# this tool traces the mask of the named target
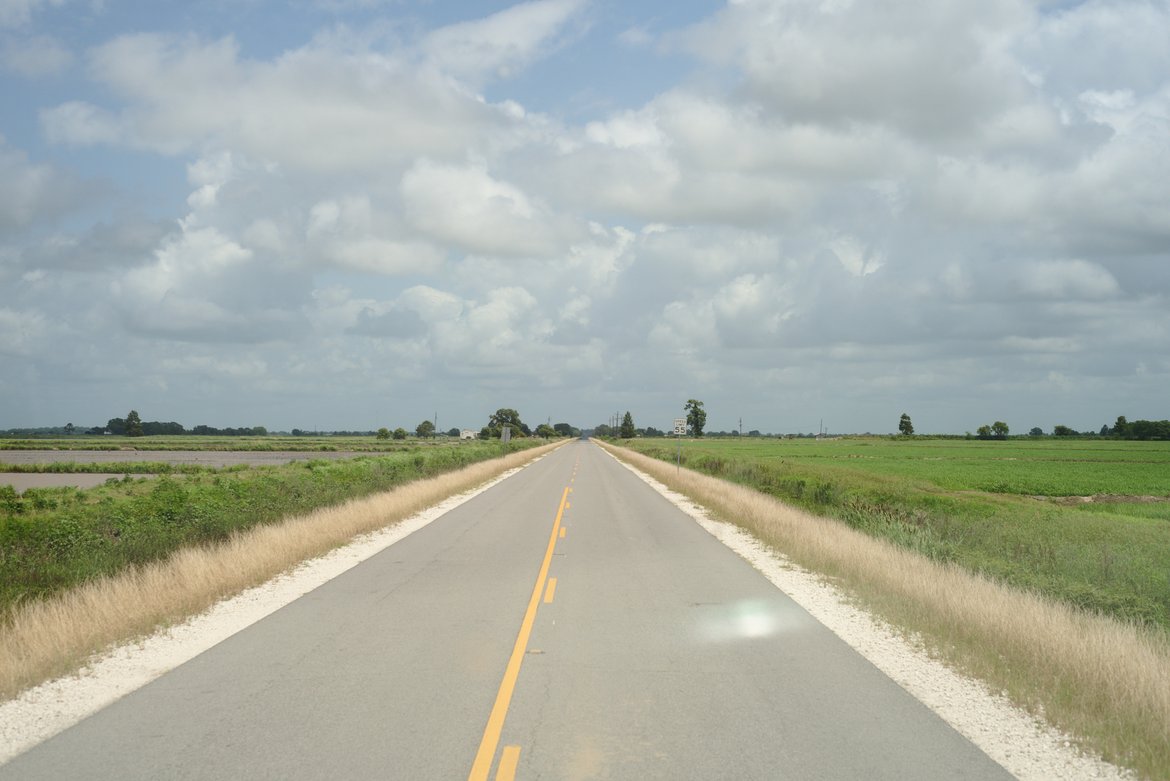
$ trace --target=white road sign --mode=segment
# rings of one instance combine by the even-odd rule
[[[676,418],[674,421],[674,434],[677,436],[686,436],[686,418]]]

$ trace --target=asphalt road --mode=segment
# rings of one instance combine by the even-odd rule
[[[459,779],[463,778],[616,779],[1002,779],[1009,774],[790,601],[767,580],[601,450],[583,441],[567,445],[343,575],[0,768],[0,779],[319,779]]]

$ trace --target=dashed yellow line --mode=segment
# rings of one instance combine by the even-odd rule
[[[496,775],[496,781],[512,781],[514,780],[521,748],[521,746],[509,745],[504,747]]]
[[[554,598],[557,582],[557,578],[553,577],[548,579],[543,602],[546,604],[552,603]]]
[[[544,592],[549,570],[570,488],[565,487],[550,535],[548,546],[525,614],[494,703],[469,776],[469,781],[487,781],[500,739],[507,713],[531,633],[542,592]],[[517,757],[520,748],[515,747]]]

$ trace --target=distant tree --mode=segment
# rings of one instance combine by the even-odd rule
[[[513,436],[520,434],[527,436],[531,434],[531,430],[527,425],[523,423],[518,412],[514,409],[508,408],[500,408],[489,418],[488,427],[495,430],[494,437],[499,438],[503,426],[507,425],[511,427]]]
[[[695,399],[689,399],[684,406],[686,413],[687,426],[692,435],[700,438],[703,434],[703,429],[705,425],[707,414],[703,407],[703,402]]]
[[[435,427],[433,422],[429,420],[423,420],[416,428],[416,435],[421,438],[425,438],[433,436],[435,432]]]
[[[390,438],[391,434],[390,430],[386,427],[382,427],[377,430],[376,434],[376,438],[380,440],[386,440]]]
[[[403,427],[398,427],[393,431],[392,435],[393,439],[398,440],[404,440],[408,437],[408,433]]]
[[[1108,436],[1112,432],[1108,424],[1104,424],[1101,428],[1099,432],[1099,436],[1104,437]]]
[[[461,434],[460,429],[453,427],[447,431],[447,436],[458,438]]]
[[[1009,432],[1009,425],[1002,421],[995,421],[991,427],[992,432],[997,439],[1006,439]]]
[[[126,434],[126,421],[122,418],[113,418],[108,420],[105,429],[114,435],[121,436]]]
[[[620,427],[620,437],[627,439],[633,438],[636,434],[635,425],[631,413],[626,411]]]
[[[75,427],[73,423],[69,422],[64,426],[64,431],[66,435],[71,435],[74,433]]]
[[[992,435],[992,430],[991,426],[987,425],[982,425],[977,428],[976,433],[979,438],[984,439],[990,439]]]
[[[188,433],[182,425],[176,422],[142,421],[141,424],[144,436],[175,435],[182,435]],[[256,427],[258,428],[248,429],[248,433],[259,436],[266,434],[266,430],[262,427]],[[264,432],[263,434],[257,432]]]
[[[1069,427],[1062,425],[1055,425],[1053,431],[1053,435],[1059,437],[1075,436],[1079,434],[1077,431]]]
[[[553,425],[554,431],[561,436],[568,437],[574,436],[573,428],[570,424],[561,422]]]
[[[128,414],[125,421],[125,435],[131,437],[138,437],[143,436],[142,422],[138,412],[132,409]]]
[[[1029,432],[1030,436],[1043,436],[1044,432],[1040,427],[1034,427]]]
[[[653,427],[646,427],[641,434],[645,437],[652,438],[659,438],[665,436],[665,432]]]
[[[900,433],[905,436],[912,436],[914,433],[914,428],[910,416],[906,413],[902,413],[898,427]]]
[[[1170,439],[1170,420],[1153,421],[1147,420],[1135,420],[1127,425],[1127,438],[1141,440],[1165,440]]]
[[[263,426],[253,426],[250,433],[254,436],[268,436],[268,430]]]
[[[1116,420],[1112,432],[1115,435],[1124,438],[1129,435],[1129,424],[1125,416],[1119,416]]]
[[[554,428],[545,423],[541,423],[537,427],[535,431],[536,436],[544,438],[555,438],[559,435]]]
[[[758,437],[762,436],[761,432],[758,430],[750,430],[747,436],[752,437]]]
[[[602,423],[596,426],[594,430],[594,436],[603,437],[607,437],[613,435],[614,429],[607,424]]]

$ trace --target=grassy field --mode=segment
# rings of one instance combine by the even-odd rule
[[[1088,609],[1170,630],[1170,442],[1032,440],[987,441],[859,438],[820,440],[741,439],[682,440],[682,464],[704,473],[738,482],[943,562],[952,562],[981,575]],[[671,463],[679,453],[676,441],[645,439],[621,443]]]
[[[353,458],[319,458],[278,466],[195,471],[167,470],[154,480],[127,478],[86,490],[71,488],[35,488],[18,495],[11,486],[0,486],[0,627],[13,606],[62,592],[82,583],[159,560],[184,547],[221,542],[246,529],[387,490],[416,479],[433,476],[537,444],[544,440],[518,440],[507,446],[491,442],[397,445],[385,452],[369,452]],[[170,441],[191,447],[193,437],[172,437]],[[155,441],[149,447],[168,444]]]

